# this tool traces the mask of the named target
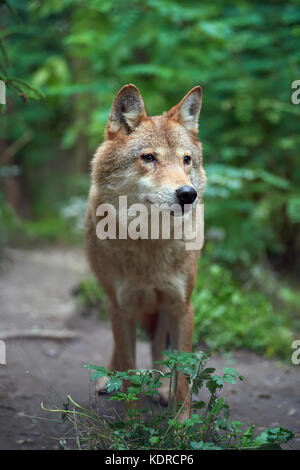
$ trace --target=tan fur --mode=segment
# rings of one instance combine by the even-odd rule
[[[201,103],[201,89],[197,86],[189,92],[182,101],[168,112],[158,116],[150,117],[146,113],[141,95],[134,85],[127,85],[121,89],[113,103],[105,134],[105,139],[96,152],[92,164],[91,186],[86,219],[86,237],[88,260],[106,294],[108,301],[114,339],[113,351],[109,366],[112,369],[126,370],[135,368],[135,328],[137,320],[148,330],[152,345],[153,360],[162,359],[162,352],[166,347],[166,339],[169,334],[172,349],[192,351],[193,311],[190,299],[196,276],[199,251],[186,251],[183,240],[118,239],[112,240],[99,240],[96,235],[96,225],[100,218],[96,216],[96,208],[104,202],[118,206],[118,197],[125,194],[128,198],[128,205],[134,203],[156,204],[176,202],[175,189],[184,185],[192,185],[198,193],[198,201],[201,202],[206,180],[202,164],[202,148],[197,136],[197,121]],[[184,400],[188,391],[188,384],[181,374],[176,398]],[[141,154],[154,154],[158,160],[155,165],[143,163]],[[185,166],[183,161],[184,154],[192,156],[192,165]],[[188,416],[189,404],[188,400],[182,419]]]

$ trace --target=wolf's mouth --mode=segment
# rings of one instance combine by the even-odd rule
[[[156,208],[160,210],[165,212],[169,212],[173,215],[174,215],[174,211],[170,209],[172,206],[172,204],[164,203],[159,203],[151,201],[149,198],[146,198],[145,201],[149,203]]]
[[[188,214],[195,208],[198,198],[191,204],[179,205],[181,204],[176,203],[172,204],[164,203],[157,203],[150,200],[150,198],[146,197],[144,201],[152,205],[163,212],[169,212],[173,217],[177,216],[178,217],[182,217]],[[174,211],[174,210],[170,208],[175,205],[178,207],[178,211]]]

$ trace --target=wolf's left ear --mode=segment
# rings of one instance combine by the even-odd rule
[[[126,134],[131,133],[139,124],[142,118],[146,116],[144,104],[142,97],[138,89],[134,85],[130,84],[121,88],[112,105],[107,127],[107,133],[115,133],[120,130]]]
[[[200,86],[196,86],[189,91],[181,101],[168,112],[168,117],[176,120],[184,127],[189,131],[197,132],[198,128],[198,120],[201,108],[202,98],[202,90]]]

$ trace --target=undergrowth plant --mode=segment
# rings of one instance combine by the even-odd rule
[[[124,406],[125,417],[116,413],[115,417],[102,417],[95,411],[89,410],[76,403],[69,395],[64,410],[47,410],[42,403],[43,410],[62,413],[64,419],[70,420],[76,432],[76,441],[78,449],[153,450],[151,449],[206,450],[239,449],[280,449],[281,444],[288,442],[295,436],[292,432],[282,427],[269,428],[255,437],[255,424],[247,427],[240,421],[230,419],[230,410],[225,398],[218,395],[225,382],[233,383],[244,378],[233,368],[223,368],[223,376],[215,374],[215,369],[206,367],[208,356],[200,351],[192,353],[165,351],[164,355],[165,359],[158,362],[158,369],[120,371],[112,372],[103,367],[88,364],[83,366],[92,371],[91,380],[95,381],[102,377],[107,377],[106,390],[111,394],[110,401],[121,402]],[[174,398],[177,386],[177,378],[180,371],[188,378],[190,395],[198,397],[192,400],[189,418],[180,423],[180,415],[185,403],[178,403]],[[169,400],[166,409],[161,406],[159,400],[159,389],[162,384],[162,379],[169,379]],[[208,399],[198,398],[205,387],[209,393]],[[129,384],[126,390],[122,388],[124,380]],[[61,445],[65,446],[65,441],[61,441]]]
[[[104,301],[104,293],[99,283],[96,278],[92,274],[90,276],[80,281],[74,293],[76,299],[76,303],[78,307],[83,311],[89,312],[91,310],[96,310],[102,318],[105,316]]]

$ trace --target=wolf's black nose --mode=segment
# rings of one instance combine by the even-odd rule
[[[197,197],[197,193],[195,189],[191,186],[186,185],[177,189],[176,192],[177,198],[180,204],[181,205],[188,204],[192,204],[196,198]]]

